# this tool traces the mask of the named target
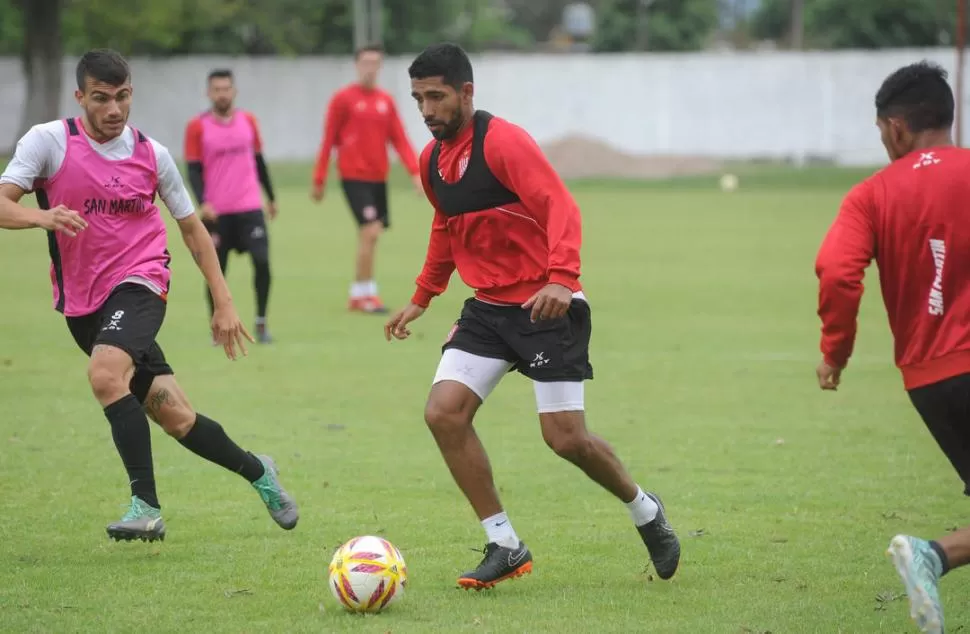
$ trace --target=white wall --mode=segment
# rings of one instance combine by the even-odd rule
[[[953,73],[955,55],[951,49],[790,53],[792,52],[598,55],[488,55],[475,57],[477,106],[523,125],[542,143],[573,134],[598,137],[620,150],[640,154],[693,155],[748,158],[824,156],[846,163],[882,163],[885,159],[874,124],[873,96],[883,78],[896,67],[925,58],[937,61]],[[131,121],[181,155],[182,134],[186,120],[206,107],[204,88],[206,74],[211,67],[228,66],[236,72],[240,105],[255,111],[261,122],[270,159],[307,159],[315,155],[322,129],[323,108],[333,91],[354,77],[351,61],[333,58],[193,58],[131,60],[136,97]],[[8,114],[0,120],[0,147],[15,136],[24,95],[24,79],[17,59],[0,58],[0,111]],[[413,143],[418,147],[430,138],[409,98],[408,58],[388,58],[381,83],[394,94]],[[77,112],[73,96],[73,58],[64,62],[63,116]],[[965,120],[970,122],[970,108],[964,107]]]

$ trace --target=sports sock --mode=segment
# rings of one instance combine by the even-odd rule
[[[254,268],[254,283],[257,307],[257,317],[265,318],[267,311],[270,292],[271,280],[271,275],[269,263],[268,259],[254,258],[253,262]]]
[[[229,438],[220,424],[198,413],[195,423],[186,435],[179,440],[182,445],[197,455],[206,459],[228,470],[239,474],[251,483],[263,476],[265,470],[261,461],[252,454],[242,449]]]
[[[364,282],[365,286],[365,296],[372,297],[376,297],[378,294],[378,287],[376,281],[372,280]]]
[[[651,522],[656,516],[659,510],[658,506],[654,500],[646,495],[638,485],[636,497],[631,501],[626,504],[635,525],[639,527]]]
[[[948,558],[944,550],[940,544],[934,540],[929,542],[931,547],[940,559],[942,567],[941,577],[947,573],[950,569],[950,566]]]
[[[359,299],[363,298],[367,296],[367,289],[366,282],[355,281],[351,286],[350,294],[352,299]]]
[[[489,543],[495,543],[500,546],[513,549],[518,547],[519,543],[519,539],[514,530],[507,515],[504,511],[484,519],[481,523],[486,532]]]
[[[135,395],[129,394],[104,408],[104,413],[111,426],[112,438],[126,470],[130,483],[131,495],[136,496],[154,508],[160,509],[154,477],[149,420]]]

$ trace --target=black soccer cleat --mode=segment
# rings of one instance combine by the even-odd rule
[[[673,529],[666,518],[663,505],[659,497],[651,493],[646,493],[658,506],[657,516],[650,522],[637,528],[643,541],[647,548],[657,574],[661,579],[666,580],[672,578],[678,568],[681,550],[680,543]]]
[[[501,546],[495,543],[489,543],[485,546],[483,559],[476,569],[465,573],[460,576],[457,583],[461,588],[481,590],[494,587],[498,583],[504,580],[519,577],[532,572],[532,554],[521,540],[518,547],[514,549]]]

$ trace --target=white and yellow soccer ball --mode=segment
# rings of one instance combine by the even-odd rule
[[[405,561],[399,550],[387,540],[377,536],[358,536],[346,542],[334,554],[329,567],[329,582],[330,590],[343,607],[349,611],[359,613],[377,613],[403,598],[407,583],[407,570]]]

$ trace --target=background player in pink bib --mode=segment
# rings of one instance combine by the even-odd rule
[[[115,539],[163,540],[165,532],[155,485],[148,415],[190,451],[246,478],[257,491],[275,521],[286,530],[297,524],[298,506],[280,485],[272,458],[257,457],[236,445],[217,422],[193,411],[156,339],[164,319],[170,275],[166,228],[154,199],[159,195],[177,222],[184,242],[207,281],[214,300],[212,331],[230,359],[245,351],[244,339],[254,340],[240,322],[208,232],[196,214],[169,150],[127,123],[133,90],[127,62],[113,50],[97,50],[86,53],[77,64],[77,98],[83,116],[34,126],[17,144],[15,155],[0,178],[0,227],[10,229],[47,228],[54,309],[63,313],[75,342],[90,358],[87,373],[94,396],[102,406],[130,482],[131,506],[122,519],[107,526],[108,535]],[[27,192],[35,193],[40,210],[27,209],[18,203]]]
[[[266,323],[271,278],[267,227],[264,218],[261,185],[269,201],[267,210],[272,220],[277,216],[275,197],[267,166],[262,155],[262,141],[257,122],[252,113],[234,107],[236,91],[231,70],[218,69],[208,75],[208,96],[212,104],[211,109],[190,121],[185,132],[184,154],[188,165],[189,181],[200,206],[200,212],[215,244],[221,269],[225,273],[230,251],[249,252],[252,260],[257,307],[256,336],[261,343],[271,342]],[[211,295],[207,295],[211,315],[213,308]]]

